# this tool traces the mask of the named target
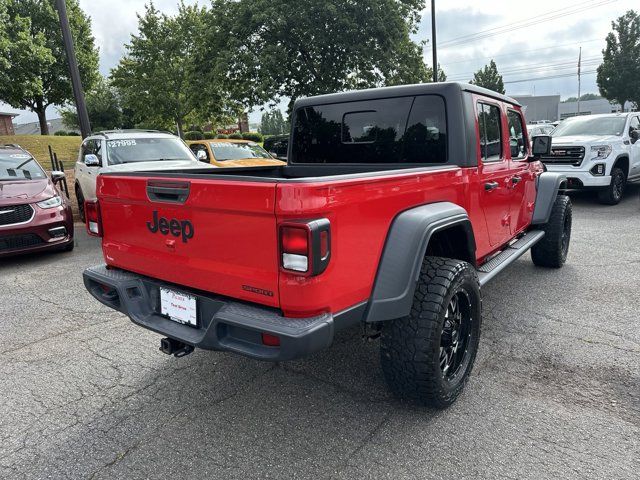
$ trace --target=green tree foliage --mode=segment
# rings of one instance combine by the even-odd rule
[[[438,65],[438,79],[437,77],[438,82],[444,82],[448,79],[444,71],[441,67],[439,63]],[[427,80],[427,82],[432,82],[433,80],[433,68],[428,66],[424,68],[426,68]]]
[[[287,122],[279,109],[274,109],[263,113],[261,118],[260,133],[264,135],[276,135],[286,133],[288,132],[289,128],[288,122]]]
[[[499,93],[504,94],[505,90],[502,76],[499,73],[495,61],[491,60],[489,65],[486,65],[475,73],[473,79],[470,83]]]
[[[54,0],[0,0],[0,16],[4,16],[0,23],[4,24],[4,41],[0,41],[0,99],[15,108],[30,109],[38,115],[41,133],[49,134],[46,118],[46,108],[50,105],[62,105],[73,99],[72,89],[68,65],[64,48],[58,14],[54,7]],[[67,0],[67,10],[82,82],[85,88],[91,89],[98,75],[98,54],[91,31],[91,24],[89,19],[80,8],[77,0]]]
[[[86,104],[91,126],[94,132],[102,130],[117,129],[123,127],[123,116],[119,97],[114,87],[110,85],[107,80],[100,76],[98,81],[92,91],[86,93]],[[72,128],[79,129],[79,121],[76,109],[71,106],[60,110],[64,125],[68,128]]]
[[[5,2],[0,0],[0,83],[8,82],[9,80],[6,74],[7,74],[10,64],[8,55],[9,51],[9,38],[7,30],[8,20],[8,16]]]
[[[158,11],[152,3],[146,6],[144,14],[138,16],[139,24],[139,31],[137,35],[132,35],[130,43],[126,45],[127,52],[118,65],[112,72],[112,81],[122,95],[123,106],[127,112],[135,112],[134,123],[139,124],[152,125],[163,125],[172,124],[177,126],[179,135],[183,137],[183,125],[187,122],[198,123],[194,117],[200,114],[215,112],[221,109],[222,102],[220,92],[213,83],[204,81],[194,54],[202,45],[203,21],[206,9],[196,6],[186,6],[182,1],[178,7],[177,15],[169,16]]]
[[[284,97],[291,98],[290,106],[300,97],[352,89],[429,81],[429,75],[422,58],[422,45],[411,41],[410,34],[416,31],[420,12],[424,6],[424,0],[240,0],[232,3],[227,0],[213,0],[211,12],[207,17],[207,37],[201,57],[203,63],[208,63],[207,70],[217,78],[224,77],[225,88],[241,106],[248,108]]]
[[[606,36],[606,46],[603,52],[603,63],[597,68],[597,82],[601,95],[611,101],[615,101],[624,107],[626,101],[632,101],[636,107],[640,106],[640,15],[631,9],[612,23],[612,31]]]

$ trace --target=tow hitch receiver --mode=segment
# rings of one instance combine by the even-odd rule
[[[194,347],[190,345],[186,344],[170,338],[162,338],[160,344],[160,351],[168,355],[173,355],[177,358],[185,356],[193,352],[194,351]]]

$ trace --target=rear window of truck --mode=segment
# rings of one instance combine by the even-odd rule
[[[321,163],[338,164],[447,164],[447,138],[446,111],[444,99],[436,94],[422,96],[393,98],[303,107],[296,112],[293,139],[291,163],[304,164],[317,164]]]

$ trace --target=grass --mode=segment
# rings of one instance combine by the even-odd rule
[[[80,136],[53,136],[31,135],[15,135],[11,136],[0,136],[0,144],[11,143],[17,144],[31,153],[47,171],[51,168],[51,164],[48,149],[49,144],[57,155],[58,159],[62,161],[66,171],[72,169],[77,159],[79,149],[82,139]]]

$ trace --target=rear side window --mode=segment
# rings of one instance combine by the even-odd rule
[[[499,161],[502,157],[501,126],[500,115],[500,108],[495,105],[483,103],[478,103],[478,119],[480,139],[481,155],[484,162]]]
[[[524,136],[524,123],[521,116],[517,111],[509,110],[508,113],[508,120],[510,143],[511,159],[524,159],[527,152],[527,148]]]
[[[446,116],[444,100],[440,96],[429,95],[416,97],[404,97],[306,107],[297,111],[293,138],[292,163],[368,164],[393,163],[446,163]]]

